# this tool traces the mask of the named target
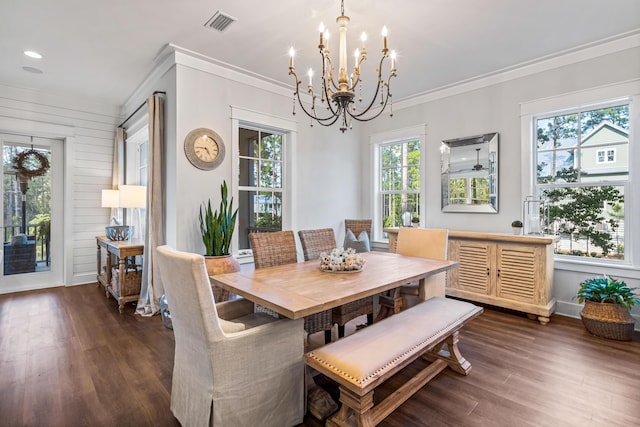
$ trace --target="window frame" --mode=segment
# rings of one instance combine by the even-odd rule
[[[578,119],[578,126],[575,145],[565,147],[537,148],[537,138],[533,137],[532,143],[534,152],[532,160],[536,170],[539,163],[539,154],[552,153],[555,159],[557,151],[574,150],[574,167],[576,164],[578,180],[574,182],[559,181],[546,183],[539,183],[537,173],[534,179],[534,188],[532,194],[537,195],[546,189],[557,190],[572,188],[605,187],[622,187],[624,195],[629,194],[629,179],[623,180],[612,180],[600,179],[592,181],[582,179],[586,177],[582,161],[585,151],[595,147],[583,146],[583,142],[587,140],[589,134],[583,135],[580,129],[582,115],[586,112],[614,107],[626,106],[630,109],[630,102],[625,100],[611,102],[607,101],[600,103],[568,109],[551,113],[543,113],[532,117],[532,126],[537,135],[537,122],[548,119],[570,115],[576,115]],[[556,259],[565,259],[570,260],[583,258],[595,261],[587,256],[580,256],[555,253]],[[597,263],[610,264],[626,263],[626,250],[625,259],[621,260],[598,258]],[[599,152],[603,152],[606,159],[611,148],[605,145],[596,148],[597,163]],[[626,232],[623,237],[623,247],[628,248],[629,238]],[[627,214],[622,222],[626,226]],[[631,119],[628,125],[631,131]],[[598,129],[600,124],[593,129]],[[550,171],[554,173],[558,171]]]
[[[145,114],[128,128],[125,135],[125,153],[124,160],[125,166],[124,183],[131,185],[140,185],[146,187],[148,182],[148,151],[149,147],[148,118],[148,114]],[[134,226],[134,235],[138,238],[144,239],[146,228],[146,208],[140,208],[130,209],[124,209],[126,217],[126,223]],[[143,159],[141,155],[141,148],[145,143],[147,146],[147,156]],[[143,171],[147,172],[143,177]]]
[[[294,190],[294,183],[290,175],[294,168],[297,134],[297,125],[295,121],[234,106],[231,106],[231,119],[232,139],[231,143],[232,163],[232,178],[229,190],[235,200],[239,200],[240,159],[239,128],[246,128],[278,133],[282,135],[282,142],[283,146],[282,153],[283,160],[281,177],[282,181],[282,229],[295,229],[296,219],[294,215],[296,211],[292,195]],[[253,257],[250,249],[239,250],[239,238],[238,233],[233,233],[231,251],[241,264],[253,262]]]
[[[426,187],[425,183],[426,159],[425,149],[426,145],[426,124],[390,131],[388,132],[374,134],[370,136],[370,147],[372,171],[372,193],[371,197],[372,227],[372,236],[371,240],[376,243],[384,244],[388,244],[388,236],[384,234],[382,221],[383,215],[382,209],[383,195],[381,187],[381,170],[380,147],[386,145],[395,143],[406,142],[414,140],[418,141],[420,152],[419,177],[420,175],[420,189],[418,193],[420,199],[419,204],[420,218],[419,227],[424,227],[426,224]]]
[[[271,187],[243,185],[238,182],[238,196],[242,192],[256,193],[259,199],[262,193],[278,194],[281,202],[280,209],[280,215],[282,220],[283,212],[283,196],[285,191],[284,184],[284,175],[286,158],[285,151],[285,134],[281,132],[259,126],[249,125],[245,125],[241,123],[238,128],[238,132],[242,129],[258,132],[258,145],[262,144],[262,139],[263,133],[267,133],[279,136],[281,141],[281,151],[279,159],[274,159],[263,157],[258,152],[258,157],[252,156],[248,156],[240,154],[240,141],[238,141],[239,159],[238,165],[244,160],[248,160],[256,162],[258,171],[258,180],[260,180],[261,163],[267,161],[279,164],[280,173],[279,175],[280,185]],[[239,251],[246,251],[251,248],[238,248]],[[237,197],[239,209],[241,197]],[[266,205],[263,203],[259,203],[260,206]],[[260,208],[257,212],[263,212]],[[238,181],[240,180],[240,175],[238,175]]]
[[[625,261],[604,260],[593,258],[574,257],[555,255],[555,266],[556,270],[579,271],[596,274],[620,274],[622,269],[628,277],[640,278],[638,267],[640,263],[640,247],[636,247],[640,237],[640,227],[634,224],[633,218],[640,216],[640,197],[634,195],[629,189],[640,184],[640,163],[637,136],[640,131],[640,79],[591,89],[521,103],[521,169],[529,172],[524,175],[521,184],[521,193],[523,201],[526,195],[535,194],[536,186],[536,134],[534,117],[558,115],[580,109],[584,111],[624,103],[629,104],[629,174],[627,186],[625,190]],[[620,183],[612,180],[612,186]]]

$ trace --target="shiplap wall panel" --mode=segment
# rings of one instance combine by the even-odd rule
[[[96,101],[64,97],[0,85],[0,117],[10,120],[33,122],[33,126],[36,130],[39,123],[46,123],[73,127],[74,135],[60,135],[64,137],[70,136],[74,138],[73,152],[66,152],[65,165],[67,176],[71,182],[65,183],[65,187],[71,191],[70,206],[64,206],[64,216],[71,215],[72,230],[65,232],[65,245],[71,245],[64,252],[73,258],[64,262],[72,268],[72,273],[65,276],[65,285],[84,283],[95,281],[96,269],[96,249],[95,236],[104,234],[104,227],[109,224],[110,209],[101,207],[101,189],[111,188],[112,146],[116,127],[121,121],[120,106],[109,105]]]

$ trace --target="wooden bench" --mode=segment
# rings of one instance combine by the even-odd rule
[[[458,331],[467,322],[481,314],[483,309],[467,302],[439,297],[435,297],[339,340],[309,352],[305,356],[306,364],[339,384],[341,408],[334,416],[327,420],[326,426],[343,426],[354,425],[366,427],[377,425],[399,406],[448,366],[454,371],[467,375],[471,369],[470,363],[463,358],[458,349]],[[421,356],[431,363],[389,396],[374,406],[373,396],[375,388]]]

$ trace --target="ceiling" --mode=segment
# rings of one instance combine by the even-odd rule
[[[295,62],[301,79],[305,82],[307,67],[319,69],[318,26],[321,20],[332,33],[332,52],[337,53],[337,26],[334,19],[340,14],[340,0],[223,0],[219,1],[131,0],[2,0],[0,19],[0,84],[83,98],[116,106],[122,105],[153,68],[155,57],[168,42],[289,87],[294,81],[288,74],[288,50],[293,45],[297,51]],[[351,18],[348,36],[349,53],[359,44],[358,37],[362,31],[368,32],[368,68],[375,69],[382,46],[380,31],[384,24],[389,28],[388,45],[398,53],[398,76],[392,82],[392,92],[396,100],[563,53],[570,50],[640,32],[640,0],[547,0],[525,1],[503,0],[406,0],[396,2],[376,0],[345,0],[345,14]],[[205,28],[203,24],[219,10],[238,19],[223,32]],[[28,49],[43,53],[44,59],[28,59],[22,52]],[[41,74],[24,71],[23,66],[41,69]]]

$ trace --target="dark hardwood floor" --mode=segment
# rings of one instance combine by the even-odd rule
[[[163,327],[159,317],[145,318],[134,315],[130,304],[121,316],[113,299],[107,299],[95,284],[73,287],[0,295],[0,426],[179,426],[169,409],[173,351],[173,332]],[[386,419],[381,426],[640,426],[640,334],[636,333],[632,342],[611,341],[588,335],[579,320],[556,316],[544,327],[520,314],[486,308],[485,313],[461,332],[460,349],[474,367],[469,376],[464,377],[446,370]],[[418,361],[395,377],[377,393],[382,398],[407,376],[411,376],[424,362]],[[317,420],[307,417],[304,426],[322,426]],[[336,390],[324,381],[333,394]]]

